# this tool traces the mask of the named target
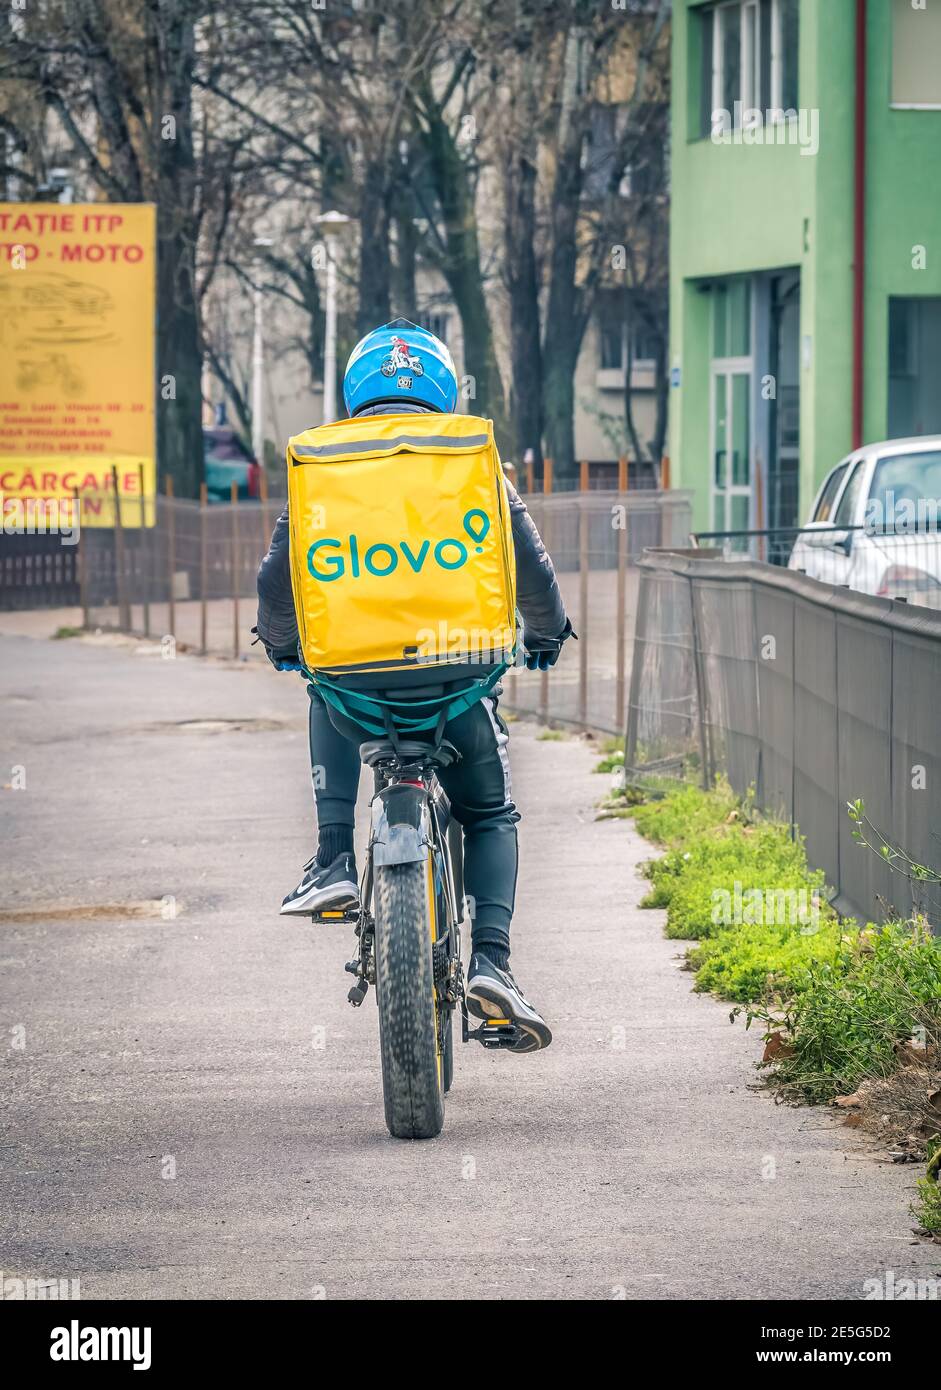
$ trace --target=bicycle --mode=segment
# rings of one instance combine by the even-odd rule
[[[435,774],[460,756],[447,740],[425,743],[400,738],[391,730],[389,737],[364,741],[360,746],[361,760],[374,771],[369,839],[358,910],[327,910],[313,914],[314,921],[347,921],[355,927],[357,951],[344,968],[357,977],[347,996],[352,1006],[361,1006],[371,985],[375,987],[379,1013],[383,1094],[386,1125],[394,1138],[425,1139],[438,1135],[443,1127],[445,1098],[453,1081],[453,1022],[455,1010],[460,1010],[462,1042],[477,1041],[489,1048],[511,1047],[519,1041],[521,1031],[512,1021],[495,1017],[471,1029],[465,1000],[460,928],[464,917],[462,828],[450,817],[448,799]]]

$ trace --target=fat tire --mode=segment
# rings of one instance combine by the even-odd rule
[[[427,862],[378,866],[375,881],[375,935],[377,992],[385,1117],[390,1134],[401,1139],[428,1139],[440,1134],[444,1118],[444,1086],[438,1074],[431,924],[429,917]]]

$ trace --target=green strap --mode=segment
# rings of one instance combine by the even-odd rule
[[[341,713],[358,723],[370,733],[380,737],[388,731],[381,717],[383,706],[392,707],[399,711],[406,705],[431,706],[433,710],[427,715],[415,717],[396,712],[395,725],[405,733],[418,732],[435,726],[443,709],[446,723],[489,694],[508,668],[506,664],[501,664],[488,676],[477,681],[456,696],[450,698],[446,695],[412,701],[395,701],[337,687],[328,680],[305,669],[305,674],[327,702]]]

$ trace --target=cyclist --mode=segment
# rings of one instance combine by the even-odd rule
[[[483,1004],[495,1005],[522,1030],[516,1052],[534,1051],[550,1044],[551,1031],[515,982],[509,968],[510,936],[518,866],[517,831],[518,813],[511,796],[507,727],[497,710],[500,685],[446,725],[444,736],[459,750],[460,760],[438,773],[464,835],[464,880],[472,911],[471,955],[466,990],[468,1009],[481,1019],[488,1016]],[[297,887],[283,899],[281,913],[287,915],[359,906],[353,839],[354,813],[360,775],[359,738],[334,715],[314,685],[310,685],[309,739],[318,823],[318,846]],[[368,333],[354,348],[346,368],[342,392],[349,416],[455,411],[459,390],[449,349],[434,335],[402,318]],[[529,669],[547,670],[558,658],[563,642],[572,634],[551,560],[527,509],[511,484],[507,482],[517,573],[517,602],[523,618],[523,640]],[[284,507],[258,574],[258,634],[277,670],[300,670],[298,635],[290,577],[288,510]],[[403,354],[423,370],[388,375],[388,361]]]

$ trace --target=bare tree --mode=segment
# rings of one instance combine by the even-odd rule
[[[34,98],[29,117],[53,115],[69,152],[79,188],[102,194],[111,201],[152,202],[157,205],[157,375],[163,384],[157,416],[158,455],[162,472],[172,474],[180,495],[194,495],[202,476],[201,400],[200,395],[201,350],[195,255],[204,207],[199,200],[200,178],[194,138],[192,93],[196,54],[196,29],[203,10],[200,0],[148,0],[129,11],[117,0],[74,0],[68,5],[36,0],[6,32],[0,64],[0,79],[23,86]],[[31,136],[17,127],[13,140],[26,146]]]

